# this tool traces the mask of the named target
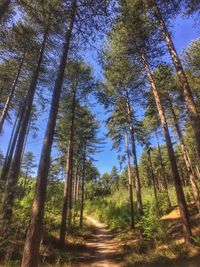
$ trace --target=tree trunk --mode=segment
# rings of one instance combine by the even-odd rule
[[[171,203],[169,195],[168,186],[168,182],[167,180],[165,171],[162,157],[162,154],[159,142],[157,130],[155,130],[157,143],[159,157],[160,163],[162,174],[163,182],[163,186],[166,191],[167,196],[167,200],[169,207],[170,209],[172,205],[171,204]]]
[[[15,123],[14,123],[11,135],[7,150],[5,158],[1,172],[0,181],[0,206],[2,210],[2,207],[3,197],[3,193],[5,188],[6,179],[6,176],[9,170],[11,163],[13,154],[17,139],[18,134],[17,129],[16,129],[20,114],[20,112],[18,112],[18,114],[16,118]],[[1,213],[2,211],[1,209]],[[1,226],[1,222],[0,224]]]
[[[83,151],[83,163],[82,176],[82,180],[81,189],[82,187],[81,194],[81,201],[80,216],[80,228],[82,228],[83,224],[83,218],[84,202],[84,197],[85,181],[85,171],[86,155],[86,144],[84,144]]]
[[[21,267],[33,267],[38,266],[39,260],[39,250],[42,232],[43,221],[46,192],[48,174],[50,163],[50,159],[51,149],[53,141],[54,132],[59,105],[60,96],[63,83],[65,67],[68,54],[71,36],[76,13],[76,0],[72,0],[72,9],[69,26],[67,28],[66,32],[65,41],[63,47],[62,55],[60,63],[56,81],[53,94],[49,118],[42,150],[38,171],[37,185],[35,197],[32,209],[31,222],[27,233]]]
[[[136,195],[138,206],[138,212],[141,217],[143,214],[143,208],[141,192],[141,188],[139,172],[138,168],[137,157],[135,142],[135,136],[132,117],[132,112],[129,99],[128,91],[126,89],[126,99],[127,111],[129,123],[129,128],[131,140],[131,144],[133,161],[133,167],[135,179]]]
[[[200,180],[200,172],[198,166],[196,166],[196,173],[199,180]]]
[[[2,112],[0,119],[0,134],[2,131],[4,122],[6,118],[10,104],[14,94],[16,86],[18,82],[19,77],[21,72],[25,57],[25,53],[24,52],[22,59],[20,63],[16,77],[14,81],[9,95],[7,99],[3,109]]]
[[[31,123],[31,119],[30,119],[26,134],[24,143],[21,157],[20,166],[22,166],[22,163],[24,156],[27,143],[28,137],[30,130]],[[28,169],[27,169],[25,177],[24,182],[23,188],[24,192],[25,193],[27,181],[28,173]]]
[[[73,93],[72,108],[72,113],[70,131],[69,141],[67,157],[66,172],[67,176],[66,183],[64,189],[64,195],[62,213],[61,223],[60,230],[60,245],[63,246],[65,241],[66,223],[67,218],[69,226],[71,222],[72,202],[72,189],[73,169],[73,154],[74,134],[74,121],[75,117],[76,99],[76,82],[74,82],[72,89]]]
[[[155,200],[156,206],[157,211],[160,216],[160,211],[159,206],[158,199],[156,186],[155,177],[153,169],[153,167],[151,159],[151,155],[150,148],[146,148],[148,149],[147,151],[149,160],[149,164],[151,173],[151,178],[153,186]]]
[[[7,176],[11,165],[13,156],[17,141],[18,136],[20,129],[24,111],[25,110],[25,106],[26,100],[25,100],[21,110],[19,112],[17,116],[15,124],[16,124],[13,128],[13,129],[10,140],[6,155],[5,161],[4,162],[0,179],[1,183],[0,191],[1,197],[2,197],[4,190],[6,180],[8,176]],[[2,211],[1,212],[2,214]]]
[[[130,225],[131,229],[134,229],[134,210],[133,193],[133,189],[131,173],[130,155],[129,146],[128,135],[126,131],[125,130],[126,146],[126,150],[128,165],[128,184],[129,190],[130,206],[130,212],[131,216]]]
[[[189,213],[182,186],[181,181],[179,174],[177,165],[175,155],[172,144],[164,111],[156,85],[153,76],[150,71],[149,64],[144,54],[141,54],[141,58],[143,61],[144,66],[146,70],[147,75],[151,85],[158,112],[163,130],[166,142],[172,173],[176,191],[178,203],[180,211],[183,228],[183,232],[185,240],[188,244],[192,242],[192,234],[191,230],[189,217]]]
[[[11,2],[11,0],[5,0],[1,7],[0,8],[0,24],[2,20],[2,19],[6,13]]]
[[[187,106],[188,111],[192,124],[195,136],[197,148],[198,156],[199,160],[200,158],[200,115],[198,109],[194,100],[190,86],[187,78],[182,65],[180,59],[176,50],[170,34],[166,25],[164,21],[158,6],[156,0],[154,0],[154,12],[156,19],[157,19],[164,37],[166,42],[172,59],[175,67],[177,75],[183,95],[185,101]]]
[[[74,186],[74,193],[73,191],[74,197],[74,203],[73,218],[73,223],[75,226],[76,220],[76,209],[77,193],[78,178],[79,172],[79,157],[76,161],[75,177]]]
[[[18,179],[20,171],[20,165],[23,148],[26,135],[27,129],[29,123],[32,106],[33,101],[35,93],[41,65],[47,38],[47,31],[45,31],[44,37],[39,56],[36,68],[33,74],[32,80],[27,94],[25,110],[22,119],[20,129],[16,146],[13,162],[12,162],[8,176],[6,187],[3,204],[2,215],[3,220],[6,224],[6,221],[10,221],[12,216],[12,211],[16,189]]]
[[[177,117],[175,113],[173,105],[170,98],[168,98],[169,103],[169,107],[173,118],[175,128],[179,139],[182,153],[185,164],[188,174],[191,185],[192,186],[193,194],[195,200],[195,204],[196,204],[199,211],[200,213],[200,193],[196,179],[194,170],[192,165],[187,147],[185,143]]]

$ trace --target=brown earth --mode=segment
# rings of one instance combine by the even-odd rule
[[[99,222],[93,218],[86,216],[86,220],[90,223],[91,223],[96,227],[95,232],[87,241],[86,246],[83,251],[80,255],[78,261],[74,266],[83,267],[120,267],[124,266],[123,263],[123,259],[122,252],[120,248],[117,240],[113,235],[110,229],[107,228],[104,224]]]

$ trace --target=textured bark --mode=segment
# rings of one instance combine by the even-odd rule
[[[39,56],[36,68],[33,74],[32,80],[30,85],[26,99],[26,103],[24,113],[22,117],[22,119],[19,133],[17,142],[14,156],[10,169],[7,180],[6,188],[4,196],[3,206],[2,211],[2,215],[3,221],[10,221],[12,217],[12,210],[14,202],[15,195],[17,183],[20,171],[20,166],[22,153],[28,125],[29,123],[32,106],[35,93],[41,65],[47,38],[47,30],[44,35],[44,37]]]
[[[157,130],[155,130],[157,142],[158,151],[160,164],[162,173],[163,186],[166,191],[167,197],[167,201],[170,209],[172,205],[171,204],[170,198],[169,195],[168,187],[168,183],[166,175],[164,166],[163,162],[161,149],[160,146],[158,137]]]
[[[25,57],[25,52],[24,54],[21,61],[18,69],[17,74],[14,81],[9,95],[7,99],[1,114],[0,121],[0,134],[2,131],[4,122],[7,116],[11,101],[15,92],[16,86],[18,82],[20,75],[23,65]]]
[[[77,188],[79,181],[78,177],[79,175],[79,157],[76,161],[75,172],[75,178],[73,192],[74,203],[73,206],[73,222],[74,226],[76,222],[76,209],[77,195],[78,197],[77,192]]]
[[[141,54],[141,58],[143,61],[144,66],[146,70],[147,75],[152,88],[152,90],[156,104],[157,108],[164,134],[168,152],[169,159],[171,167],[174,183],[176,191],[177,198],[180,211],[183,229],[184,238],[186,243],[188,243],[188,244],[192,242],[192,234],[191,230],[189,217],[189,213],[182,186],[181,181],[178,170],[176,159],[171,140],[165,115],[164,111],[158,91],[152,74],[151,73],[150,69],[149,64],[144,54]]]
[[[133,187],[131,173],[130,155],[129,146],[128,135],[125,131],[126,145],[126,150],[128,165],[128,183],[129,191],[130,207],[130,225],[131,229],[134,229],[135,226],[134,221],[134,210],[133,193]]]
[[[24,156],[27,143],[28,137],[30,130],[31,123],[31,119],[30,119],[26,134],[24,143],[21,157],[20,166],[22,166],[22,163]],[[28,170],[27,170],[24,178],[24,182],[23,187],[24,193],[25,193],[27,182],[28,174]]]
[[[199,180],[200,180],[200,172],[198,166],[196,166],[196,173]]]
[[[166,42],[172,59],[174,64],[179,81],[183,96],[187,106],[188,111],[192,124],[195,136],[197,148],[198,156],[200,160],[200,115],[196,104],[194,100],[190,86],[184,70],[177,52],[176,50],[170,34],[166,25],[164,21],[156,0],[154,0],[154,12],[155,16],[157,19],[164,37]]]
[[[155,179],[155,175],[153,169],[153,167],[151,159],[151,153],[149,147],[147,153],[148,153],[149,163],[151,174],[151,178],[153,186],[155,200],[156,206],[157,211],[160,216],[160,211],[159,207],[158,198],[157,192]]]
[[[11,2],[11,0],[4,0],[4,1],[0,8],[0,21],[1,23],[2,19],[5,15],[8,9]]]
[[[22,120],[25,108],[26,103],[26,99],[25,99],[21,110],[20,110],[16,120],[16,124],[18,124],[14,126],[10,140],[6,154],[6,156],[2,170],[1,175],[1,176],[0,180],[5,184],[6,179],[7,181],[8,176],[7,176],[9,171],[13,156],[19,133],[22,122]]]
[[[14,152],[14,150],[16,143],[19,130],[17,127],[18,126],[17,124],[20,116],[20,112],[19,112],[16,118],[12,131],[9,143],[6,154],[4,162],[1,173],[0,180],[0,198],[1,212],[2,214],[2,210],[3,196],[4,196],[3,194],[5,189],[6,179],[10,166],[12,161],[12,157]],[[1,220],[0,225],[3,226],[2,223],[3,223],[1,218]]]
[[[66,170],[66,175],[67,177],[64,189],[64,195],[62,213],[61,223],[60,232],[60,245],[63,246],[65,241],[66,224],[67,218],[69,226],[71,223],[72,202],[72,190],[73,170],[73,154],[74,134],[74,121],[75,117],[76,99],[76,82],[74,82],[72,90],[73,91],[72,110],[71,124],[70,129],[70,133],[69,140],[67,157]]]
[[[132,112],[130,104],[128,92],[126,90],[126,97],[127,111],[129,123],[129,127],[131,142],[132,153],[133,161],[133,168],[134,172],[135,180],[136,196],[138,205],[138,212],[141,217],[143,214],[143,208],[141,192],[141,188],[139,172],[138,167],[137,156],[135,142],[135,136],[133,123],[132,116]]]
[[[33,205],[32,209],[31,220],[27,233],[21,266],[25,267],[34,267],[38,266],[39,262],[39,249],[41,240],[43,223],[44,210],[46,194],[47,182],[50,163],[50,158],[53,139],[56,122],[58,111],[61,92],[64,77],[64,73],[66,65],[73,26],[75,20],[76,10],[76,0],[73,0],[71,10],[72,10],[69,25],[66,30],[65,41],[63,47],[61,59],[53,93],[52,101],[46,132],[39,164],[37,182],[36,191]]]
[[[83,151],[83,160],[82,175],[81,191],[81,200],[80,215],[80,228],[82,228],[83,224],[83,219],[84,203],[85,183],[85,167],[86,163],[85,165],[86,161],[86,144],[84,144]]]
[[[180,142],[181,149],[185,164],[188,174],[190,182],[192,187],[195,203],[200,213],[200,192],[199,190],[197,180],[196,182],[195,172],[190,159],[189,153],[182,134],[178,119],[177,118],[173,105],[170,98],[168,98],[169,103],[169,107],[173,118],[175,128]]]

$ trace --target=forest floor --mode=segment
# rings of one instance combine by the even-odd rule
[[[121,263],[123,263],[123,252],[119,245],[118,241],[110,229],[107,228],[105,224],[101,223],[95,219],[89,216],[86,216],[85,219],[86,219],[86,223],[88,223],[92,224],[95,228],[94,234],[90,236],[90,237],[86,242],[86,246],[84,250],[80,255],[77,264],[73,266],[88,267],[118,267],[125,266]]]
[[[83,229],[77,228],[72,229],[67,234],[65,246],[61,249],[59,245],[59,228],[54,228],[54,230],[46,229],[41,248],[41,266],[61,266],[90,267],[172,267],[200,267],[200,214],[195,212],[193,205],[190,208],[192,230],[195,242],[198,246],[194,246],[186,247],[182,238],[182,228],[180,220],[180,214],[179,210],[176,206],[167,214],[160,219],[165,223],[166,234],[163,239],[155,240],[146,240],[141,237],[141,230],[138,224],[134,230],[128,229],[110,229],[104,224],[90,216],[85,216],[84,225]],[[23,240],[19,238],[14,243],[15,245],[12,249],[12,261],[5,265],[0,262],[0,266],[20,266],[20,262],[23,245]]]
[[[165,237],[160,240],[145,240],[141,238],[141,230],[136,226],[135,230],[130,230],[124,229],[123,231],[119,231],[118,235],[119,239],[119,242],[123,248],[124,252],[125,266],[130,267],[172,267],[170,266],[179,267],[200,267],[200,214],[196,213],[193,205],[190,205],[189,210],[190,208],[192,231],[193,235],[196,245],[189,246],[185,246],[184,241],[182,237],[182,227],[180,219],[180,212],[178,207],[173,207],[171,211],[167,214],[165,216],[161,217],[161,221],[165,224],[166,233]]]
[[[53,227],[45,229],[41,249],[41,266],[61,266],[65,267],[69,266],[82,267],[156,267],[200,267],[200,214],[196,212],[194,205],[190,205],[191,222],[193,235],[196,246],[186,247],[182,237],[182,227],[180,219],[180,213],[178,207],[174,207],[169,213],[160,218],[165,225],[164,235],[157,239],[146,240],[142,237],[139,225],[133,230],[127,228],[121,229],[110,229],[104,224],[90,216],[85,216],[83,228],[75,227],[71,229],[66,236],[66,245],[61,249],[59,242],[59,224],[52,225]],[[11,240],[2,246],[0,256],[0,266],[20,266],[20,260],[22,256],[25,235],[24,229],[22,232],[18,231],[18,235],[13,235]],[[6,251],[8,254],[5,258]]]
[[[184,242],[182,238],[179,209],[176,207],[166,215],[160,219],[166,224],[169,238],[161,241],[145,241],[141,239],[141,235],[139,227],[134,230],[123,229],[113,230],[108,229],[106,225],[89,216],[85,216],[85,224],[93,228],[93,233],[86,238],[84,247],[79,253],[77,261],[71,266],[84,267],[120,267],[124,266],[141,267],[167,267],[171,266],[178,267],[200,267],[200,248],[197,246],[185,247]],[[198,242],[198,236],[200,236],[200,218],[199,214],[193,214],[191,221],[193,234]],[[194,213],[192,205],[190,208],[190,213]]]

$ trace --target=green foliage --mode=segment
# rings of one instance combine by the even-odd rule
[[[146,203],[143,208],[144,212],[144,214],[141,219],[140,224],[142,228],[143,232],[143,236],[145,240],[153,240],[155,241],[160,240],[164,240],[162,239],[166,238],[166,230],[163,223],[162,223],[157,215],[154,211],[150,203]]]
[[[159,209],[161,213],[162,214],[166,214],[169,209],[168,200],[167,191],[165,190],[160,191],[158,193],[158,197]]]
[[[85,209],[87,213],[91,214],[91,212],[95,216],[101,221],[107,224],[109,227],[114,228],[121,228],[129,226],[130,222],[130,209],[128,191],[126,190],[119,190],[112,194],[112,196],[102,197],[95,198],[94,200],[87,200]]]
[[[32,178],[29,179],[26,185],[25,192],[24,189],[22,186],[24,183],[25,180],[22,176],[19,180],[18,186],[19,192],[20,190],[19,198],[16,199],[15,207],[14,212],[19,221],[25,225],[27,225],[28,224],[31,212],[31,208],[33,199],[34,197],[34,193],[35,185],[36,181]],[[23,193],[23,194],[21,193],[22,191]]]

